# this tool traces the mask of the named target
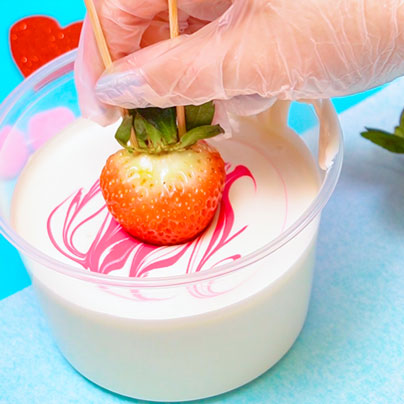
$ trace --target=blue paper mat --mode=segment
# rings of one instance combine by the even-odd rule
[[[203,403],[257,403],[292,404],[374,403],[399,404],[404,402],[404,156],[394,155],[378,148],[360,137],[359,132],[366,126],[381,127],[389,131],[396,124],[404,102],[404,81],[402,78],[340,116],[346,140],[345,162],[340,182],[323,215],[318,246],[317,261],[312,298],[307,321],[299,338],[288,354],[274,367],[259,379],[236,391],[215,398],[199,401]],[[53,341],[31,290],[28,288],[0,302],[0,403],[21,404],[113,403],[138,402],[112,394],[92,384],[75,372],[59,353]]]

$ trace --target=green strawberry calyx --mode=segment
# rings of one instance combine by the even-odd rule
[[[115,137],[121,146],[131,152],[139,152],[155,154],[158,153],[183,150],[191,146],[200,140],[210,138],[225,132],[220,125],[212,125],[215,107],[212,101],[198,106],[189,105],[185,107],[186,131],[184,135],[180,137],[178,133],[176,111],[175,107],[161,109],[156,107],[144,108],[128,110],[128,114],[124,116],[122,122],[116,132]]]

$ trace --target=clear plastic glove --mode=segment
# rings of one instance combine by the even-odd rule
[[[106,105],[115,105],[127,108],[145,107],[151,105],[165,107],[175,105],[198,104],[214,99],[222,101],[219,108],[240,114],[255,114],[269,107],[276,98],[285,100],[327,98],[355,93],[384,83],[404,74],[404,0],[307,0],[300,2],[287,0],[179,0],[181,37],[141,48],[168,37],[167,0],[99,0],[98,9],[112,56],[117,62],[97,81],[103,70],[89,25],[85,23],[76,66],[76,77],[83,114],[104,124],[117,118],[117,112]]]
[[[95,4],[109,48],[113,60],[118,60],[123,57],[135,53],[140,49],[170,38],[167,0],[94,0]],[[100,102],[95,95],[96,82],[104,71],[104,65],[99,54],[89,19],[86,17],[82,30],[75,67],[75,79],[78,92],[80,107],[84,116],[104,125],[111,123],[120,117],[120,109]],[[180,34],[191,34],[218,18],[231,6],[231,0],[178,0]],[[219,110],[223,113],[223,108],[219,106]]]

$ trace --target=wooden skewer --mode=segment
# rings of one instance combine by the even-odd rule
[[[90,20],[96,41],[98,49],[105,67],[106,69],[112,64],[112,60],[105,37],[103,33],[102,29],[93,0],[84,0]]]
[[[169,16],[170,38],[174,38],[179,36],[179,30],[178,15],[177,0],[168,0]]]
[[[108,68],[112,63],[112,59],[109,50],[102,28],[93,0],[84,0],[87,10],[90,21],[97,45],[99,51],[105,68]],[[120,108],[122,117],[123,116],[124,118],[127,114],[127,110],[123,108]]]
[[[177,4],[177,0],[168,0],[169,15],[170,35],[171,39],[179,36],[178,12]],[[185,134],[186,130],[185,110],[184,106],[177,106],[176,108],[177,116],[177,120],[179,136],[181,138]]]
[[[84,0],[90,20],[96,41],[98,49],[105,67],[106,69],[112,64],[112,60],[105,37],[103,33],[100,21],[93,0]],[[171,38],[176,38],[179,34],[178,13],[177,0],[168,0],[169,13],[170,35]],[[183,106],[176,106],[179,136],[181,137],[186,131],[185,110]],[[122,109],[122,115],[125,116],[128,112],[124,109]]]

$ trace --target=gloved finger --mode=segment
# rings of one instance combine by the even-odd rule
[[[178,7],[189,15],[198,19],[208,21],[212,21],[220,17],[232,4],[232,0],[178,0]]]
[[[147,49],[143,49],[117,62],[113,67],[97,84],[97,94],[103,102],[132,108],[153,105],[164,107],[174,105],[199,104],[211,99],[228,100],[236,96],[256,94],[265,98],[293,99],[310,98],[326,98],[358,92],[391,80],[404,73],[404,0],[366,0],[362,1],[342,0],[330,3],[323,0],[308,0],[297,8],[294,0],[257,0],[250,2],[235,0],[232,6],[219,18],[192,35],[161,43]]]
[[[167,5],[164,1],[145,1],[137,4],[137,10],[133,8],[133,2],[110,0],[95,2],[97,10],[109,48],[112,58],[116,58],[140,48],[143,34],[148,30],[148,42],[153,43],[169,37],[167,20],[164,24],[164,33],[156,29],[149,29],[155,15],[165,9]],[[96,81],[104,70],[104,65],[100,57],[89,19],[86,17],[81,34],[77,57],[75,63],[75,79],[80,108],[83,116],[97,122],[102,125],[107,125],[118,119],[120,115],[120,110],[102,103],[96,98],[94,91]],[[128,5],[132,7],[128,10]]]
[[[101,101],[115,105],[120,105],[126,108],[146,107],[152,105],[164,108],[169,106],[176,105],[200,104],[213,99],[227,99],[222,83],[221,54],[220,41],[213,54],[212,43],[215,35],[218,22],[214,21],[190,36],[181,36],[172,40],[167,40],[141,50],[125,58],[118,60],[97,83],[96,90],[97,95]]]
[[[164,12],[154,18],[144,32],[140,43],[140,47],[143,48],[154,44],[170,38],[169,16],[167,12]],[[206,25],[206,21],[198,19],[194,17],[183,14],[187,17],[186,21],[180,22],[180,29],[183,34],[191,34],[197,31]]]
[[[112,60],[116,60],[140,49],[140,44],[143,34],[148,27],[155,16],[166,9],[167,5],[165,0],[143,0],[139,1],[127,0],[98,0],[98,5],[97,10],[104,35],[107,41]]]
[[[141,47],[147,46],[165,39],[169,38],[168,4],[166,0],[140,0],[136,1],[128,0],[97,0],[95,4],[108,45],[113,60],[124,56],[137,50]],[[86,22],[81,35],[77,59],[75,65],[75,76],[82,115],[104,125],[111,123],[119,116],[118,111],[98,101],[94,93],[95,82],[104,70],[104,66],[98,52],[96,44],[89,22]],[[178,3],[181,8],[183,3],[186,10],[179,9],[179,20],[181,32],[186,33],[193,33],[202,27],[207,22],[197,18],[199,16],[206,18],[216,18],[223,8],[229,6],[229,0],[204,0],[203,4],[198,0],[192,2],[188,0],[183,0]]]
[[[242,95],[233,97],[228,100],[222,101],[223,105],[227,112],[234,115],[243,116],[249,116],[258,114],[266,110],[272,106],[275,102],[277,98],[271,97],[263,97],[257,94],[250,95]]]
[[[142,35],[156,14],[165,9],[166,5],[164,0],[148,1],[137,2],[137,8],[133,9],[133,2],[125,0],[96,0],[95,5],[111,55],[113,59],[124,56],[139,49]],[[102,125],[107,125],[115,121],[120,115],[119,109],[104,104],[98,101],[94,92],[95,83],[104,70],[104,65],[99,54],[89,19],[86,17],[82,31],[75,66],[75,79],[78,95],[80,108],[83,116],[97,122]]]
[[[169,38],[169,29],[168,4],[167,0],[139,0],[135,1],[131,0],[98,0],[98,12],[103,29],[113,60],[118,59],[136,51],[142,46],[142,38],[146,32],[148,37],[147,44],[154,43],[161,40]],[[231,4],[231,0],[178,0],[178,14],[180,33],[187,33],[194,32],[190,24],[189,17],[199,20],[211,21],[221,15],[226,8]]]

